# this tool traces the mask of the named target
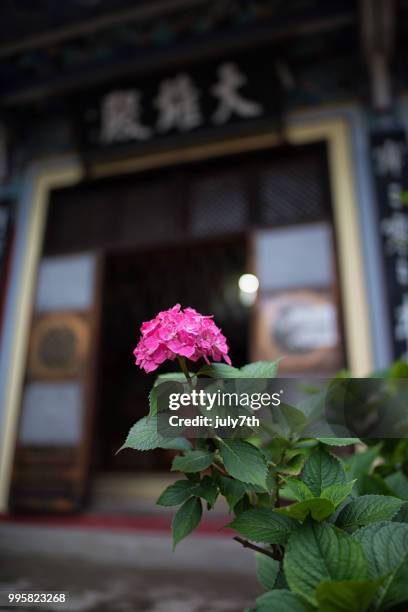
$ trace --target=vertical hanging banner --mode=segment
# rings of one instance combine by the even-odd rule
[[[389,303],[393,354],[394,358],[403,358],[408,360],[408,153],[406,133],[402,130],[390,130],[374,133],[371,137],[371,146],[373,170],[377,196],[379,219],[379,225],[384,263],[388,299]]]
[[[0,283],[1,285],[2,268],[4,264],[8,233],[9,233],[9,223],[11,203],[8,199],[1,198],[0,201]],[[6,133],[3,124],[0,123],[0,189],[6,180],[9,169]]]
[[[1,197],[0,202],[0,336],[2,330],[3,312],[7,280],[7,274],[11,248],[11,244],[13,236],[11,221],[11,211],[13,203],[10,198]],[[6,130],[3,123],[0,123],[0,191],[3,192],[2,187],[6,182],[10,169],[9,150]]]
[[[7,281],[7,273],[11,247],[13,236],[11,221],[11,203],[9,200],[0,201],[0,335],[2,328],[3,312]]]
[[[0,277],[1,277],[5,259],[7,242],[9,231],[10,201],[0,201]]]

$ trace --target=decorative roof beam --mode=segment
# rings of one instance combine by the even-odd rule
[[[211,35],[197,42],[192,40],[173,45],[171,49],[167,48],[163,51],[146,52],[140,57],[132,57],[126,60],[117,60],[110,63],[105,63],[102,69],[94,69],[64,74],[52,79],[30,83],[25,82],[23,87],[4,92],[0,97],[0,106],[7,107],[26,104],[50,96],[63,95],[82,88],[88,87],[130,74],[134,76],[174,67],[181,64],[185,65],[194,61],[216,57],[223,54],[256,47],[263,44],[274,43],[319,33],[330,33],[356,24],[356,16],[352,13],[347,13],[318,20],[313,19],[298,23],[278,23],[264,22],[238,32],[228,31]]]
[[[188,9],[208,3],[208,0],[157,0],[148,2],[138,3],[138,6],[132,9],[101,16],[97,18],[73,25],[69,27],[47,32],[19,41],[6,45],[0,47],[0,59],[18,54],[25,51],[43,48],[61,43],[78,37],[90,35],[108,28],[139,21],[165,16],[177,10],[184,9]]]

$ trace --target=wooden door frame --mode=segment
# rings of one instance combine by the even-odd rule
[[[0,384],[2,388],[0,423],[0,512],[7,512],[10,485],[18,427],[22,387],[24,378],[29,332],[38,267],[40,260],[50,193],[53,189],[74,186],[84,177],[83,169],[78,157],[66,156],[34,164],[27,170],[22,197],[19,204],[16,228],[17,234],[12,258],[11,281],[7,299],[4,331],[1,345]],[[364,376],[371,370],[373,361],[369,326],[369,314],[365,281],[352,155],[350,125],[342,116],[327,119],[294,117],[289,120],[286,136],[289,143],[297,146],[324,141],[327,146],[329,172],[342,295],[346,356],[350,370],[356,376]],[[276,132],[261,134],[135,157],[125,160],[101,163],[92,169],[91,175],[94,179],[166,166],[276,147],[282,143]]]

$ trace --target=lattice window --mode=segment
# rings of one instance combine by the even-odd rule
[[[243,231],[247,225],[249,205],[244,183],[242,176],[235,173],[221,173],[193,180],[190,192],[190,217],[189,230],[193,236],[209,236],[238,233]]]
[[[256,204],[255,218],[258,226],[273,226],[293,224],[303,222],[320,220],[326,216],[329,206],[325,192],[325,186],[322,177],[322,169],[315,156],[302,156],[298,159],[278,160],[271,163],[264,169],[259,172],[258,197]]]
[[[323,161],[323,148],[313,146],[302,149],[280,150],[238,156],[217,161],[202,162],[181,168],[174,168],[80,185],[70,189],[58,190],[53,193],[47,226],[44,253],[49,254],[62,253],[93,249],[110,250],[191,242],[195,239],[238,235],[252,228],[273,227],[316,221],[327,218],[330,209],[326,172]]]

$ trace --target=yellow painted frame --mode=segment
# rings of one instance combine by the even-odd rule
[[[350,369],[355,376],[365,376],[372,368],[372,353],[369,329],[369,314],[367,302],[358,213],[352,165],[350,127],[344,119],[316,119],[289,125],[286,134],[289,143],[301,145],[321,141],[327,142],[329,168],[340,273],[345,330],[347,358]],[[25,367],[28,337],[38,265],[40,258],[50,193],[51,189],[72,186],[82,178],[83,173],[77,159],[66,158],[52,164],[38,164],[33,173],[32,203],[24,257],[24,274],[18,281],[18,299],[15,305],[17,311],[14,321],[12,355],[4,408],[4,421],[0,430],[0,512],[5,512],[7,508]],[[279,145],[280,141],[276,133],[266,133],[165,152],[155,153],[146,156],[100,164],[91,172],[94,178],[143,170],[232,154],[264,149]]]

